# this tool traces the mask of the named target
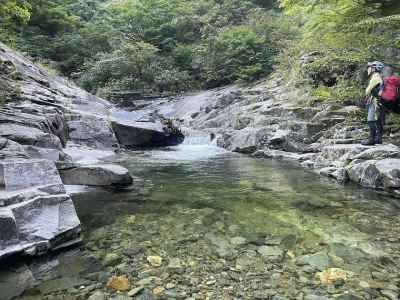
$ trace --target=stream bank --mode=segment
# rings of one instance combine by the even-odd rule
[[[80,243],[81,225],[68,191],[73,186],[94,186],[118,190],[125,189],[140,190],[144,181],[131,175],[127,169],[112,162],[104,163],[102,159],[113,156],[124,146],[148,146],[156,142],[158,146],[176,144],[175,134],[165,131],[160,120],[154,118],[146,122],[136,123],[131,120],[121,120],[114,113],[116,108],[107,101],[90,94],[64,79],[49,73],[43,67],[39,67],[18,53],[0,43],[0,83],[8,88],[0,94],[2,104],[0,108],[0,260],[8,259],[12,255],[38,256]],[[129,129],[128,135],[122,128]]]

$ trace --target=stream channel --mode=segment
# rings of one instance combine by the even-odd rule
[[[127,277],[130,283],[131,297],[135,292],[137,299],[239,299],[337,299],[388,299],[396,295],[399,283],[400,229],[399,200],[353,186],[342,186],[296,166],[280,162],[256,159],[225,151],[212,145],[195,145],[186,143],[180,146],[157,150],[125,152],[113,159],[130,169],[131,173],[145,179],[144,192],[115,192],[95,189],[74,195],[73,199],[83,226],[83,243],[81,249],[74,249],[33,262],[31,268],[40,283],[19,299],[87,299],[94,291],[101,291],[110,299],[127,299],[127,293],[115,293],[105,287],[107,282],[112,275]],[[331,277],[331,283],[322,283],[318,273],[336,267],[340,275]],[[160,266],[147,260],[149,256],[161,257]],[[355,298],[342,298],[352,294]]]

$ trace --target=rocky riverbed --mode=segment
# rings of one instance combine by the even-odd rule
[[[97,186],[119,189],[138,184],[132,188],[137,189],[143,181],[132,176],[126,168],[111,163],[103,164],[100,159],[115,155],[122,145],[127,146],[126,140],[130,138],[130,144],[137,146],[151,146],[157,140],[157,146],[170,145],[174,135],[164,131],[160,121],[155,118],[146,122],[137,123],[134,117],[129,120],[121,120],[113,114],[115,109],[112,104],[86,92],[64,79],[50,74],[24,57],[0,43],[0,80],[2,88],[0,95],[1,106],[0,111],[0,259],[19,254],[31,256],[43,255],[49,251],[71,246],[81,241],[80,234],[81,226],[72,201],[64,185],[74,185]]]
[[[143,153],[128,153],[119,157],[120,163],[147,179],[143,195],[97,191],[72,196],[84,226],[84,240],[82,249],[47,258],[30,266],[37,280],[34,288],[27,290],[21,300],[51,299],[305,299],[398,299],[400,286],[399,267],[399,206],[396,200],[368,191],[361,191],[355,186],[344,187],[290,164],[260,160],[226,152],[214,147],[185,145],[179,147]]]

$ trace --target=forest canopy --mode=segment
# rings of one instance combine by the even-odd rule
[[[43,64],[47,64],[74,80],[88,90],[106,96],[113,90],[133,90],[159,92],[179,92],[194,89],[215,87],[239,81],[246,82],[260,79],[277,70],[311,86],[313,94],[320,99],[353,99],[361,92],[363,66],[367,60],[381,60],[395,68],[399,68],[400,28],[400,3],[396,0],[379,1],[375,0],[204,0],[6,0],[0,0],[0,38]],[[304,57],[311,53],[313,57],[304,64]]]

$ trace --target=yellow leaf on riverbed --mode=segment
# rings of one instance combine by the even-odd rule
[[[331,285],[336,283],[342,280],[346,281],[354,275],[354,273],[352,272],[337,268],[330,268],[322,272],[317,272],[316,277],[320,280],[322,284],[327,285]]]
[[[107,283],[107,288],[113,289],[114,290],[123,292],[129,290],[129,282],[127,277],[125,276],[114,276],[110,278]]]

